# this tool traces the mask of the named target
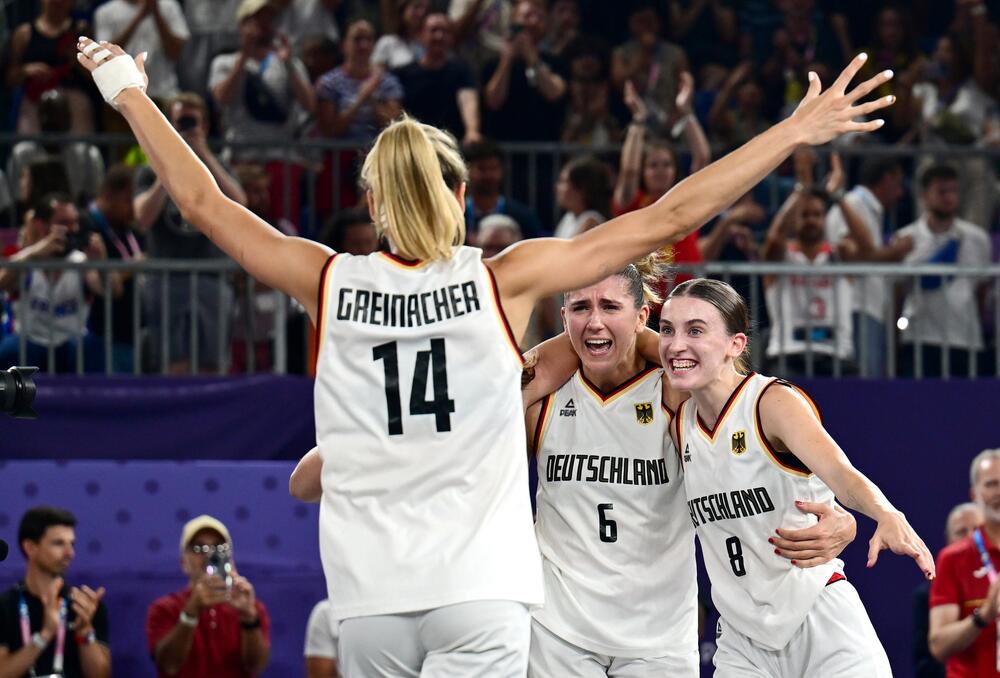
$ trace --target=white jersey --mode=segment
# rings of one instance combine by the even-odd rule
[[[853,343],[851,325],[852,298],[850,285],[845,276],[838,277],[817,275],[788,275],[779,277],[766,288],[765,299],[773,326],[766,353],[769,358],[783,354],[805,354],[811,348],[813,353],[849,359],[853,354]],[[835,260],[831,249],[827,244],[813,261],[794,245],[788,245],[784,262],[820,267]]]
[[[532,605],[543,602],[540,559],[532,527],[520,385],[522,362],[499,303],[495,284],[477,248],[459,247],[450,261],[408,262],[383,252],[364,257],[339,254],[330,259],[321,278],[315,408],[318,444],[323,461],[319,543],[334,619],[416,611],[476,600],[510,600]]]
[[[662,369],[650,367],[606,395],[579,373],[544,399],[535,434],[539,478],[536,507],[536,528],[545,577],[546,605],[532,614],[536,620],[555,635],[590,652],[617,657],[689,656],[697,650],[697,588],[693,529],[687,518],[680,463],[668,433],[672,415],[662,406]]]
[[[797,510],[795,500],[833,504],[834,493],[792,454],[775,451],[759,428],[758,402],[766,389],[779,382],[778,388],[791,387],[787,382],[751,373],[740,383],[721,412],[714,431],[700,421],[694,399],[684,401],[678,412],[678,444],[683,454],[685,486],[690,517],[696,527],[712,589],[713,602],[728,625],[767,648],[781,650],[806,617],[815,600],[834,573],[843,573],[843,563],[836,559],[815,568],[801,569],[774,553],[774,547],[766,541],[778,528],[801,529],[816,523],[816,517]]]
[[[63,271],[50,278],[47,271],[33,270],[27,274],[26,287],[26,297],[15,302],[15,314],[20,332],[30,341],[39,345],[57,347],[74,338],[80,338],[87,333],[87,321],[90,309],[86,300],[83,274],[79,271]],[[83,252],[73,251],[66,258],[67,262],[77,263],[87,261]]]

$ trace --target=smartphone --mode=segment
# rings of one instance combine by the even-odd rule
[[[209,556],[206,567],[206,574],[210,576],[217,575],[222,578],[228,592],[233,586],[232,562],[228,551],[215,550]]]

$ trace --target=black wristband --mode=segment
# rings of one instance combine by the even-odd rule
[[[974,608],[970,616],[972,620],[975,627],[979,629],[985,629],[990,623],[982,618],[979,608]]]
[[[247,630],[253,630],[257,629],[261,627],[261,620],[259,614],[254,621],[250,622],[240,622],[242,629]]]

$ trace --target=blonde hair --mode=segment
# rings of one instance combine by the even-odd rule
[[[434,127],[420,123],[404,115],[381,132],[365,160],[361,174],[363,185],[372,193],[376,228],[380,237],[385,235],[403,257],[426,260],[450,259],[456,247],[465,241],[465,223],[464,210],[448,184],[456,179],[465,180],[466,169],[454,137]]]
[[[645,305],[653,305],[661,303],[662,299],[654,286],[667,274],[669,259],[660,251],[656,251],[630,264],[622,271],[618,275],[625,278],[630,293],[638,309]]]

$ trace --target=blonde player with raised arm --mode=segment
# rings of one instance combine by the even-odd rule
[[[320,521],[321,550],[334,619],[339,620],[341,669],[345,676],[524,676],[530,635],[530,607],[542,603],[542,575],[525,486],[527,475],[520,392],[521,358],[516,346],[537,299],[592,284],[638,257],[684,237],[758,182],[801,144],[819,144],[845,132],[877,129],[882,121],[853,121],[892,102],[887,98],[854,105],[892,75],[884,72],[848,92],[847,85],[866,60],[858,56],[825,94],[814,75],[806,97],[791,117],[677,186],[657,202],[569,240],[528,240],[483,263],[478,249],[464,247],[464,185],[449,191],[427,129],[405,118],[381,132],[362,169],[369,209],[392,251],[364,257],[333,253],[318,243],[285,236],[221,193],[208,171],[144,93],[143,54],[134,60],[117,46],[81,38],[79,60],[92,74],[104,98],[126,118],[156,173],[185,217],[258,280],[299,300],[318,329],[319,347],[315,395],[318,446],[323,459],[323,496]],[[452,165],[463,166],[456,148],[451,149]]]
[[[882,548],[913,557],[927,578],[934,577],[934,561],[921,539],[875,485],[856,470],[823,426],[816,407],[801,391],[784,381],[746,371],[742,365],[750,321],[745,301],[728,283],[697,278],[675,287],[664,304],[660,321],[659,356],[672,388],[689,391],[692,397],[679,406],[672,436],[683,459],[688,511],[699,538],[712,585],[712,598],[721,615],[715,660],[717,677],[799,678],[803,676],[836,676],[840,678],[880,678],[892,675],[888,660],[855,589],[845,578],[839,559],[811,569],[796,568],[773,558],[773,545],[763,536],[782,526],[806,520],[795,506],[801,500],[832,505],[835,496],[849,508],[865,513],[879,524],[870,542],[868,566],[873,566]]]

